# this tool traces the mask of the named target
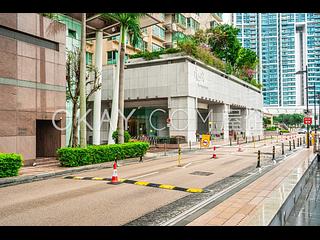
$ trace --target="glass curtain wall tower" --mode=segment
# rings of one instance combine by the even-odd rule
[[[236,13],[232,15],[232,24],[240,29],[238,37],[243,46],[251,49],[256,52],[259,58],[259,65],[257,71],[257,78],[263,85],[263,91],[264,105],[266,108],[273,107],[285,109],[295,109],[301,112],[306,104],[305,76],[301,75],[294,75],[298,70],[304,70],[306,65],[308,66],[308,79],[310,85],[316,84],[316,93],[320,93],[320,22],[320,14],[310,13]],[[313,90],[309,90],[309,104],[313,106],[314,102]]]

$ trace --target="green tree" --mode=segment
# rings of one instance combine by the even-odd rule
[[[107,18],[115,20],[120,23],[120,40],[119,45],[120,43],[119,63],[119,100],[118,123],[118,143],[124,143],[124,121],[122,113],[124,113],[124,66],[125,60],[126,38],[128,32],[131,36],[131,42],[133,46],[136,46],[141,36],[140,26],[139,19],[146,14],[140,13],[104,13],[103,16]],[[113,117],[115,116],[111,116],[111,122]]]
[[[230,63],[232,67],[234,67],[238,58],[239,52],[241,48],[241,44],[237,37],[238,34],[240,30],[230,25],[226,24],[222,24],[215,27],[209,30],[208,31],[208,43],[210,46],[214,54],[224,60],[228,63]]]
[[[239,51],[237,60],[236,61],[236,67],[240,69],[244,68],[251,69],[255,69],[258,63],[258,58],[256,53],[250,49],[245,48],[241,47]]]

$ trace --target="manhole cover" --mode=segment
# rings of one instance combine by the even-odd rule
[[[214,174],[210,172],[198,171],[196,171],[189,174],[195,175],[206,176],[208,176]]]

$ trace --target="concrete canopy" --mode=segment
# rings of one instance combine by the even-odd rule
[[[86,35],[87,40],[91,39],[95,39],[95,34],[97,30],[103,31],[103,37],[109,37],[117,35],[120,33],[120,27],[119,22],[116,21],[112,19],[106,18],[101,14],[103,13],[86,13],[87,20],[86,23],[87,24],[86,28],[87,36]],[[154,14],[146,13],[146,15],[140,19],[140,25],[142,29],[156,24],[161,22],[162,21],[157,18],[157,14]],[[62,13],[65,15],[77,20],[81,22],[81,14],[83,13]]]

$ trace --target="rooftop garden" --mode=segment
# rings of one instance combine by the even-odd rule
[[[176,48],[169,48],[158,51],[151,52],[145,51],[130,56],[131,59],[136,58],[143,58],[146,60],[159,59],[162,54],[184,53],[184,54],[189,55],[201,61],[210,66],[214,67],[223,72],[229,75],[233,75],[254,86],[261,89],[262,85],[256,81],[255,76],[256,71],[255,70],[258,64],[258,59],[256,53],[250,49],[243,48],[237,37],[239,31],[240,30],[229,25],[225,24],[223,25],[219,25],[214,28],[205,31],[201,30],[197,31],[195,35],[191,36],[187,36],[178,40]]]

